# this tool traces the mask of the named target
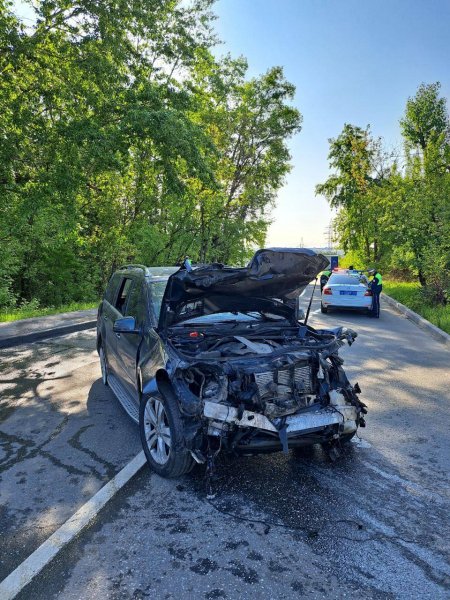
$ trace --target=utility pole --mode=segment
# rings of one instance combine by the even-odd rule
[[[331,250],[333,249],[333,243],[334,231],[333,222],[331,219],[329,225],[325,228],[324,233],[328,249]]]

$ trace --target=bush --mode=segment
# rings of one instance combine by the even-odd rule
[[[408,282],[392,280],[388,279],[383,281],[383,291],[400,302],[425,318],[438,327],[450,334],[450,303],[438,306],[429,302],[425,293],[418,282]]]
[[[450,253],[444,253],[433,245],[424,253],[422,271],[426,283],[421,292],[426,303],[433,305],[447,305],[450,295]]]

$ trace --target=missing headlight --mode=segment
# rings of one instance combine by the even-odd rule
[[[212,402],[222,402],[226,400],[228,395],[228,391],[227,378],[218,371],[213,369],[209,366],[203,368],[199,366],[193,366],[181,372],[181,378],[184,383],[192,394],[202,400],[208,400]]]

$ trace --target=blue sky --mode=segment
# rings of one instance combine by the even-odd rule
[[[332,215],[324,198],[315,197],[314,187],[328,177],[328,138],[337,136],[346,122],[362,126],[371,125],[374,135],[383,137],[388,146],[402,146],[398,122],[402,116],[407,98],[414,95],[420,83],[441,82],[443,96],[450,97],[450,0],[218,0],[215,6],[217,32],[224,43],[217,50],[218,54],[227,52],[248,57],[250,76],[256,76],[275,64],[283,66],[287,79],[296,85],[295,105],[299,108],[304,118],[302,132],[290,141],[293,169],[279,193],[266,245],[281,246],[296,246],[303,238],[304,246],[322,246],[325,242],[324,230],[328,225]],[[14,3],[21,14],[29,18],[31,9],[18,0]]]
[[[231,0],[219,0],[214,8],[217,15],[216,28],[224,43],[218,51],[247,56],[250,75],[257,75],[273,65],[283,65],[287,79],[297,86],[295,102],[304,118],[302,131],[290,143],[293,160],[293,169],[279,195],[266,245],[298,245],[302,237],[305,246],[321,246],[325,241],[323,232],[332,215],[325,200],[314,195],[315,185],[328,177],[328,138],[338,135],[346,121],[363,127],[370,124],[375,135],[384,137],[387,146],[402,146],[398,122],[402,116],[407,98],[414,95],[419,84],[440,81],[442,94],[448,98],[450,94],[450,0]]]

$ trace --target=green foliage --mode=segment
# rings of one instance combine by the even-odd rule
[[[99,301],[88,303],[83,302],[79,303],[74,302],[56,307],[50,306],[51,307],[40,308],[38,300],[33,300],[28,302],[22,302],[20,306],[13,309],[0,309],[0,322],[10,322],[28,318],[30,318],[77,311],[97,308]]]
[[[450,334],[450,305],[437,305],[423,296],[423,289],[418,282],[407,282],[395,280],[383,279],[383,291],[422,316],[441,329]]]
[[[279,67],[251,80],[246,77],[247,66],[244,59],[214,59],[209,49],[216,41],[211,10],[212,0],[138,0],[94,3],[83,0],[40,0],[33,3],[37,24],[27,28],[14,16],[12,3],[2,2],[0,14],[0,139],[0,238],[2,246],[0,269],[0,308],[35,299],[44,307],[96,299],[113,269],[127,260],[156,265],[175,263],[189,253],[192,259],[242,263],[257,245],[263,244],[275,195],[290,167],[286,139],[300,129],[301,115],[290,104],[294,91]]]
[[[382,254],[382,240],[379,223],[382,212],[379,199],[384,193],[387,174],[386,163],[387,158],[382,149],[380,140],[376,140],[372,137],[369,126],[365,129],[345,123],[342,133],[335,139],[330,139],[330,151],[328,157],[334,173],[323,183],[316,186],[316,194],[324,195],[332,207],[340,210],[335,220],[335,228],[343,250],[357,253],[360,261],[368,263],[378,262]]]
[[[424,151],[431,140],[448,131],[448,115],[445,98],[439,98],[440,82],[427,85],[423,84],[420,85],[414,98],[409,98],[406,105],[405,115],[400,122],[402,133],[406,142],[415,147],[419,147]]]
[[[326,182],[317,186],[316,192],[324,195],[338,212],[335,222],[335,228],[342,247],[351,254],[353,264],[375,266],[396,276],[408,279],[417,277],[422,287],[421,297],[425,304],[447,304],[450,297],[450,129],[445,98],[439,98],[440,84],[420,85],[415,97],[408,99],[404,118],[400,121],[405,144],[404,168],[399,167],[399,157],[384,151],[380,140],[372,139],[369,128],[363,129],[347,124],[338,138],[330,140],[330,166],[334,171]]]
[[[354,266],[354,268],[359,269],[361,265],[365,266],[364,259],[358,251],[349,250],[351,251],[346,252],[344,256],[339,257],[339,267],[344,268],[349,268],[350,266]]]

